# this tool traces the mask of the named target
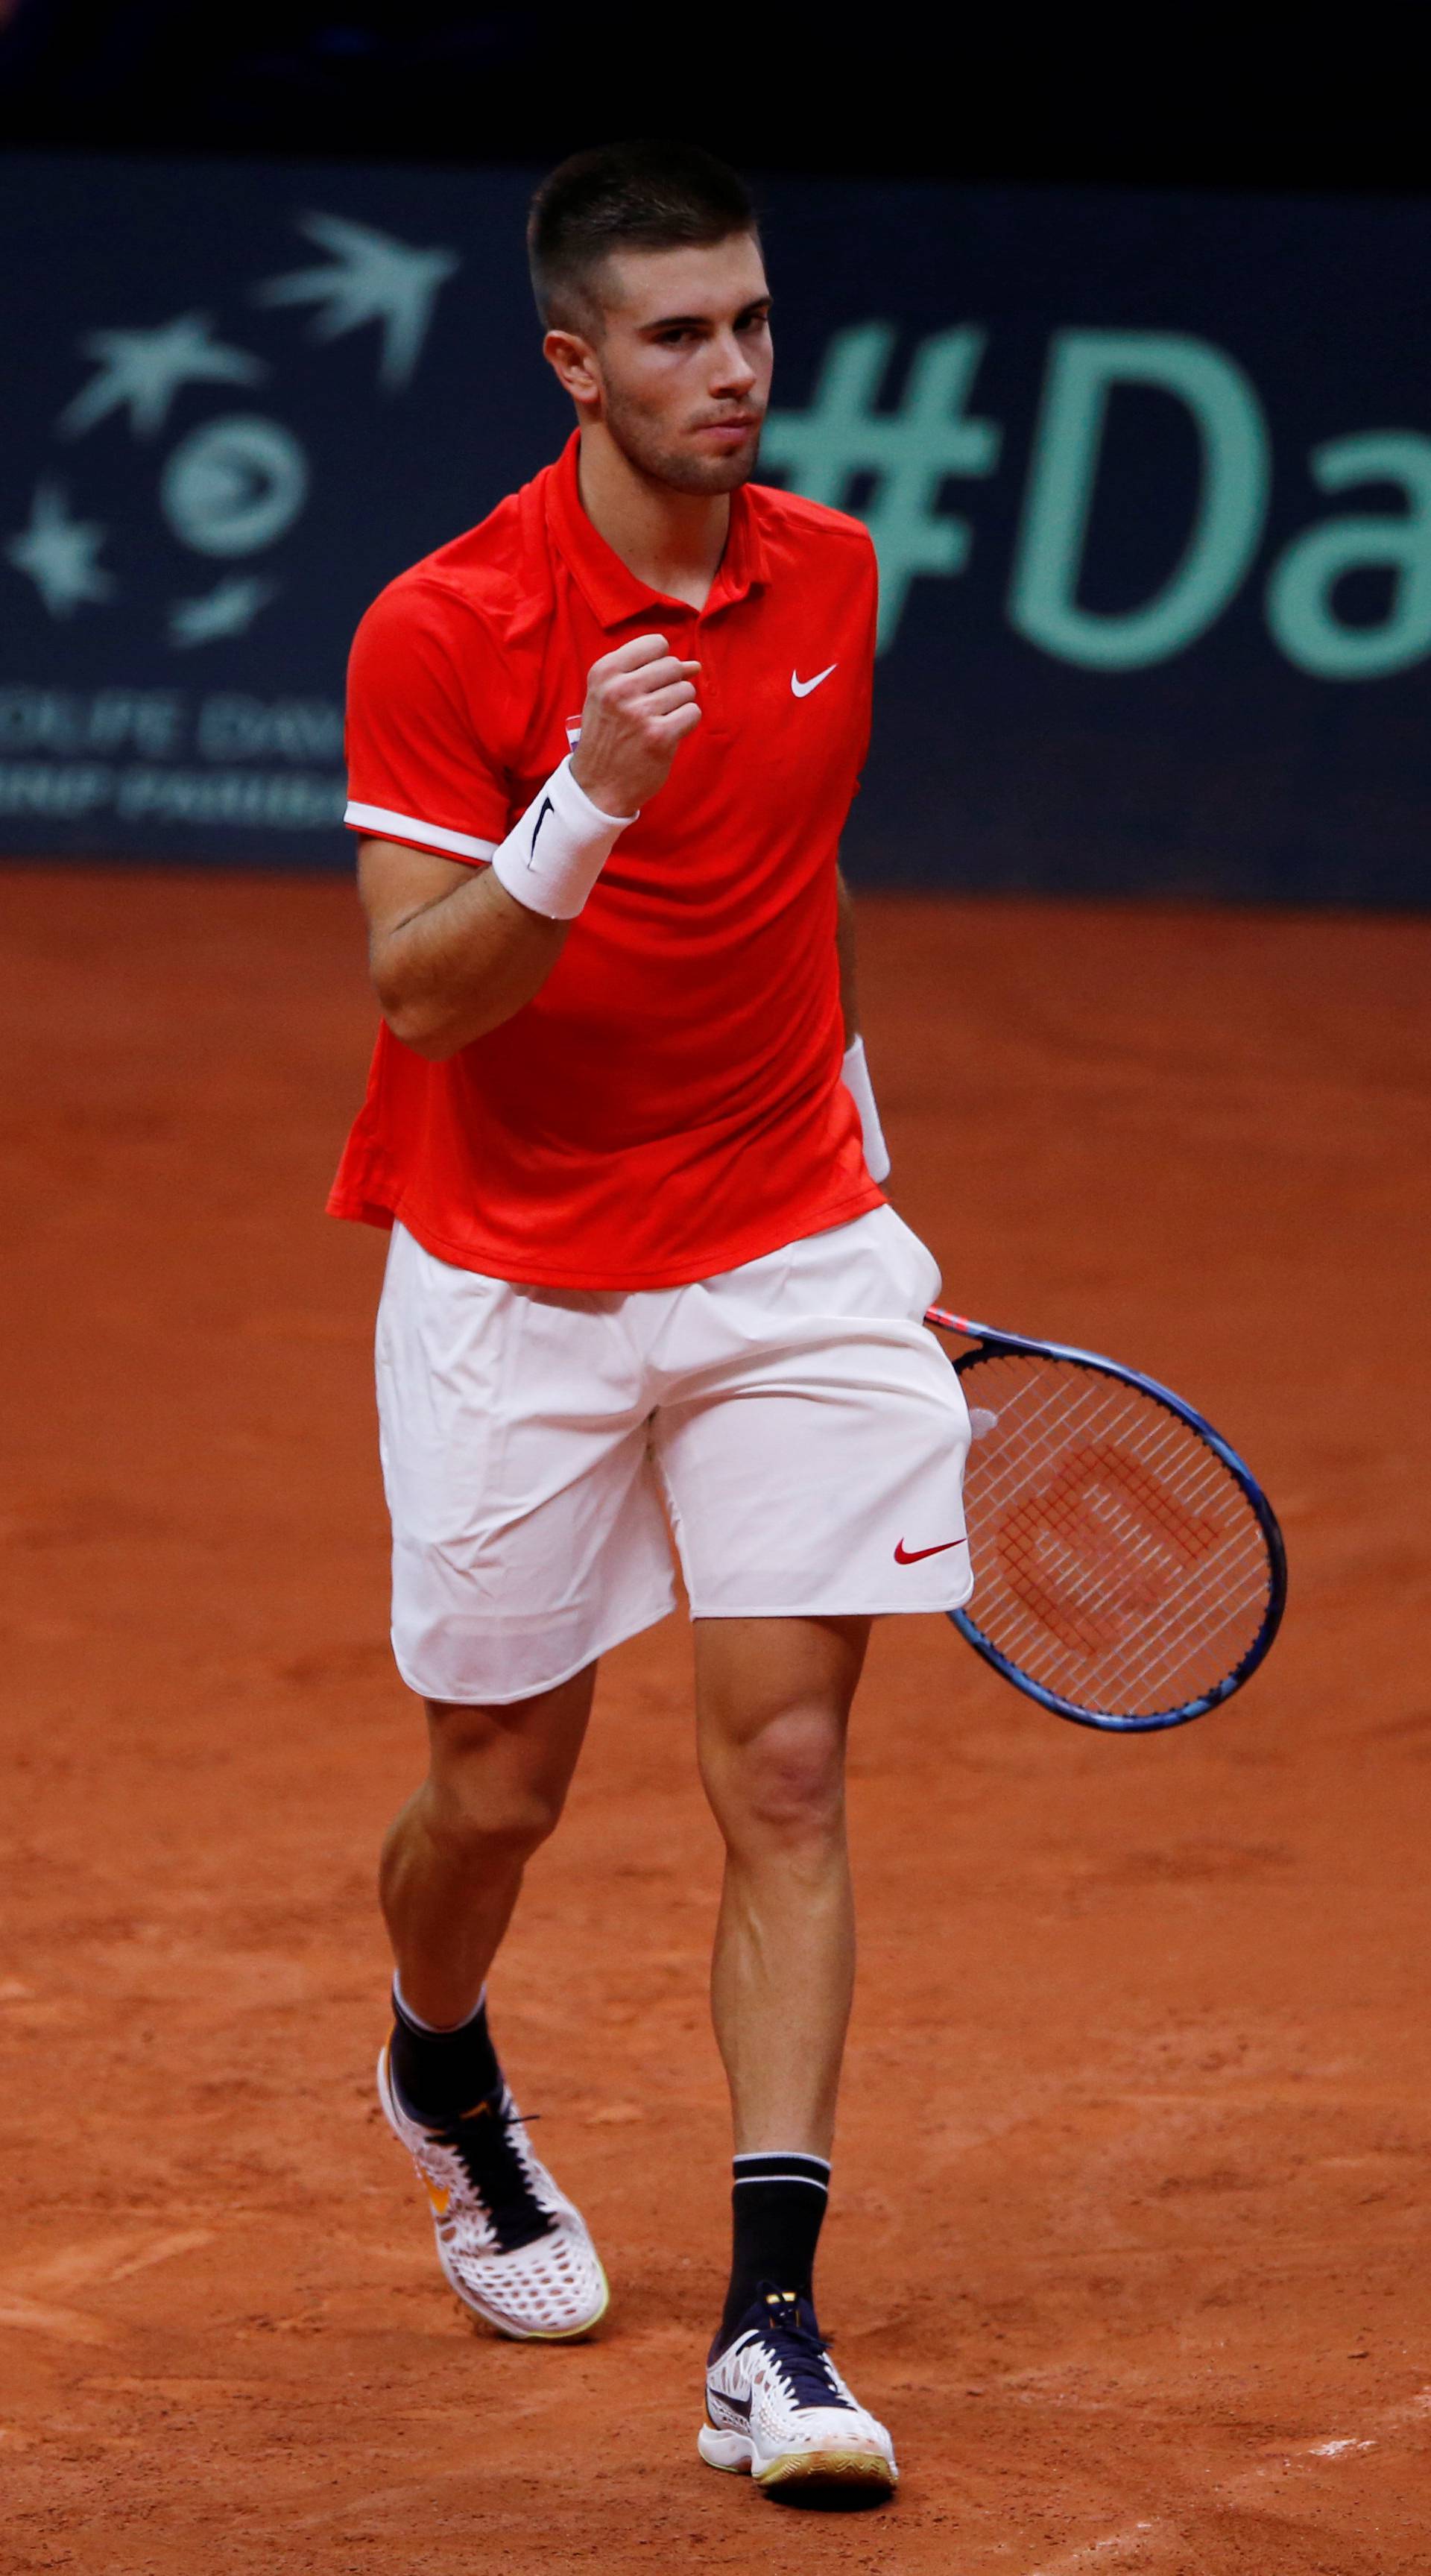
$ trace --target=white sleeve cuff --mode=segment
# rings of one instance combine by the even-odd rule
[[[433,852],[476,862],[490,862],[496,846],[494,842],[446,827],[437,826],[418,817],[356,801],[348,801],[343,821],[350,827],[364,834],[414,844]]]

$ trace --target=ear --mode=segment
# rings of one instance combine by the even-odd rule
[[[602,387],[591,344],[579,335],[565,330],[555,329],[547,332],[543,341],[543,352],[563,389],[579,407],[592,407],[600,402]]]

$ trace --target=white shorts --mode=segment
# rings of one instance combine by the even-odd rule
[[[515,1285],[443,1263],[395,1226],[379,1313],[376,1357],[382,1465],[393,1530],[393,1649],[404,1681],[428,1699],[506,1704],[552,1687],[676,1606],[669,1538],[674,1537],[694,1617],[825,1616],[949,1610],[968,1599],[972,1582],[961,1500],[969,1421],[957,1377],[921,1316],[940,1285],[936,1263],[888,1206],[702,1282],[658,1291],[598,1292]]]

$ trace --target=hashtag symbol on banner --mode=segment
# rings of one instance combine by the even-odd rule
[[[912,580],[919,575],[953,575],[964,569],[972,542],[966,521],[940,513],[941,486],[948,476],[987,477],[998,463],[1002,432],[990,421],[967,417],[966,407],[988,335],[968,325],[924,338],[915,353],[897,409],[877,408],[898,333],[892,324],[873,322],[848,327],[832,337],[809,407],[770,411],[762,435],[761,462],[784,470],[792,490],[831,507],[846,507],[855,481],[873,477],[873,496],[858,511],[870,529],[880,565],[879,650],[894,642]]]

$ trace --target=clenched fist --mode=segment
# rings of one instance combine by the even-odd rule
[[[701,721],[694,681],[701,665],[672,656],[665,637],[653,634],[639,637],[598,660],[590,670],[579,743],[572,759],[572,774],[591,801],[608,815],[631,815],[654,795],[666,780],[679,744]]]

